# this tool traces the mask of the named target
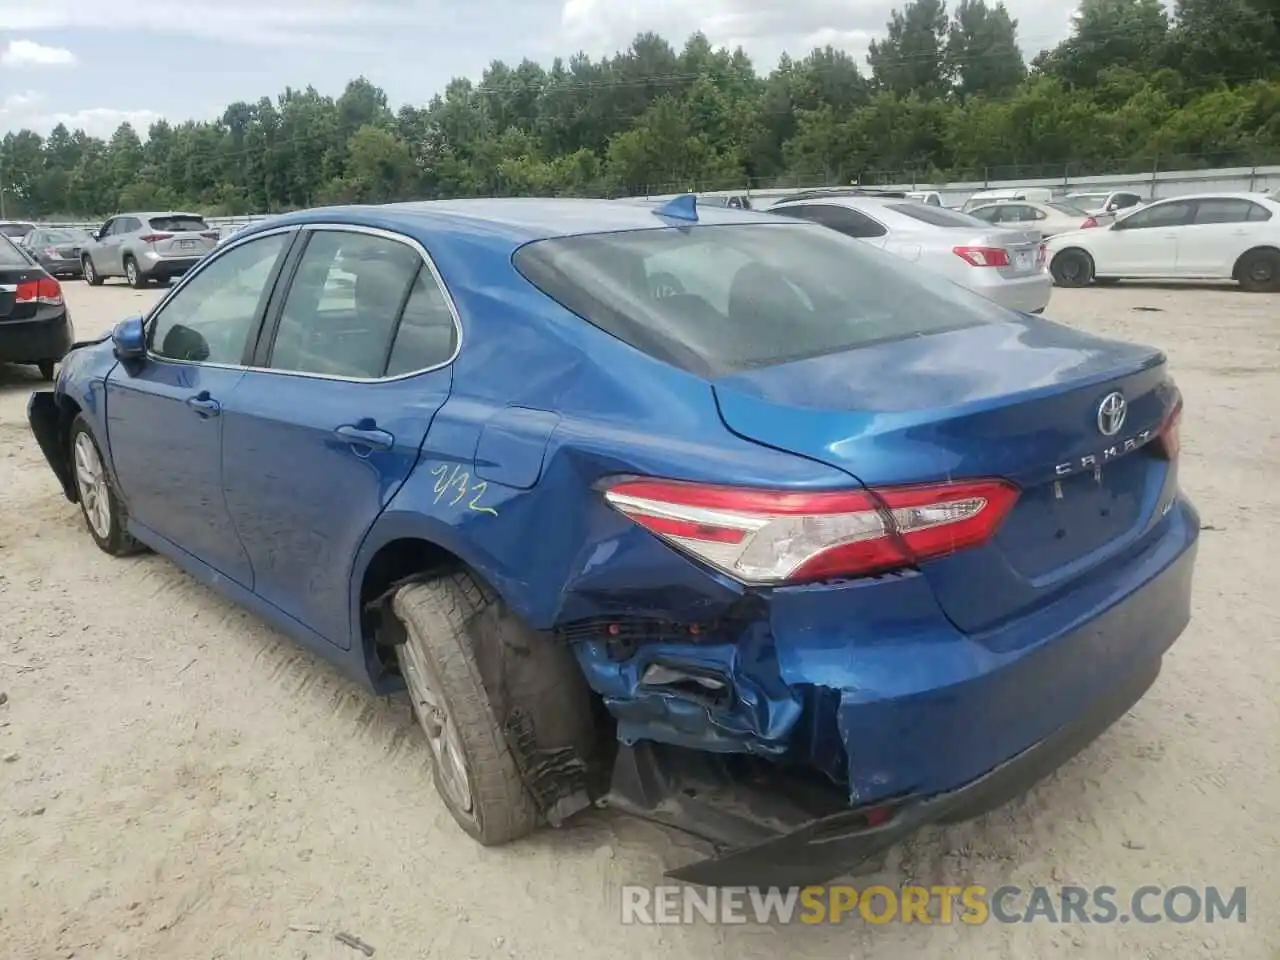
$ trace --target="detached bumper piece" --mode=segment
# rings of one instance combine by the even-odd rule
[[[989,772],[954,791],[925,797],[907,797],[862,809],[833,810],[835,792],[788,783],[782,770],[756,783],[734,772],[732,759],[647,742],[619,751],[608,804],[631,814],[690,833],[725,851],[719,855],[669,872],[667,877],[696,885],[769,888],[817,884],[842,876],[929,824],[958,822],[980,816],[1019,796],[1086,747],[1139,701],[1160,674],[1160,658],[1144,664],[1094,704],[1092,710]]]
[[[33,391],[28,403],[28,421],[33,434],[49,465],[61,484],[65,497],[72,502],[77,502],[77,493],[66,452],[61,445],[60,419],[61,415],[54,391]]]

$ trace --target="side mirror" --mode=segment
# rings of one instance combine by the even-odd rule
[[[120,361],[136,360],[144,358],[146,354],[145,327],[141,317],[132,317],[119,322],[114,328],[111,336],[114,354]]]

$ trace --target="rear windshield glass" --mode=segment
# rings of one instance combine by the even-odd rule
[[[1087,211],[1068,202],[1058,201],[1047,203],[1044,205],[1065,214],[1075,216],[1085,216]]]
[[[1106,200],[1111,195],[1106,193],[1079,193],[1067,196],[1067,202],[1076,203],[1096,204]]]
[[[75,229],[48,229],[39,234],[42,242],[53,244],[84,243],[91,239],[86,231]]]
[[[30,259],[14,244],[6,237],[0,237],[0,269],[7,268],[17,268],[26,269],[32,266]]]
[[[210,229],[203,219],[193,216],[178,215],[155,217],[149,219],[150,227],[154,230],[173,232],[202,232]]]
[[[990,225],[967,214],[942,208],[911,203],[909,204],[890,204],[887,208],[895,212],[935,226],[947,228],[959,228],[972,229],[976,227],[985,228]]]
[[[8,237],[20,238],[25,236],[33,230],[33,224],[13,223],[0,224],[0,233]]]
[[[710,225],[552,238],[527,244],[516,252],[513,263],[526,278],[547,295],[602,330],[655,357],[700,376],[716,377],[743,370],[847,350],[865,345],[1011,319],[1011,315],[991,301],[858,240],[814,224],[783,222],[775,224]]]

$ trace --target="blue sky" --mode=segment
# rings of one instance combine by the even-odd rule
[[[699,28],[717,45],[744,45],[762,71],[772,67],[783,50],[801,54],[827,43],[850,50],[864,68],[867,44],[881,32],[895,0],[484,0],[473,4],[457,0],[114,0],[110,3],[71,4],[54,0],[0,0],[0,133],[29,126],[44,134],[59,121],[104,137],[124,119],[135,123],[143,137],[150,122],[162,116],[172,121],[215,118],[228,103],[275,95],[287,86],[312,86],[336,96],[348,79],[362,74],[385,89],[393,106],[424,103],[455,75],[478,76],[492,59],[514,63],[525,57],[543,62],[584,50],[596,56],[623,48],[638,31],[653,29],[677,45]],[[1031,55],[1067,35],[1071,6],[1058,0],[1005,0],[1019,21],[1023,48]]]

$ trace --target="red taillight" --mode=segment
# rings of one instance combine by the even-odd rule
[[[16,303],[34,303],[48,305],[61,305],[63,301],[62,291],[57,281],[51,277],[45,277],[38,280],[26,281],[18,284],[16,294]]]
[[[154,243],[163,240],[172,239],[173,235],[172,233],[152,233],[143,236],[140,238],[143,242],[150,243]]]
[[[614,484],[605,491],[606,500],[616,509],[667,542],[744,583],[777,584],[837,577],[863,576],[909,566],[984,542],[992,535],[1019,496],[1018,488],[1003,480],[990,479],[862,490],[809,493],[772,491],[661,480],[633,479]]]
[[[958,246],[952,250],[974,267],[1001,267],[1010,265],[1009,253],[1004,248],[994,247]]]
[[[1168,460],[1176,460],[1180,452],[1180,428],[1183,406],[1183,402],[1180,396],[1159,430],[1154,445],[1157,452]]]
[[[61,255],[56,247],[50,247],[44,249],[44,255],[51,259],[59,259]]]
[[[1099,227],[1096,218],[1090,216],[1081,223],[1081,229],[1086,229]]]

